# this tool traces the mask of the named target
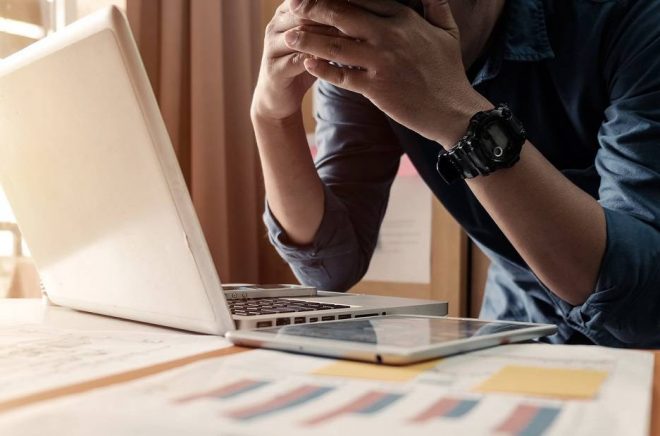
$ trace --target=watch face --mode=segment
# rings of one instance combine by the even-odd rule
[[[511,133],[506,126],[501,123],[497,120],[492,120],[494,121],[484,126],[484,139],[485,139],[484,143],[490,152],[492,160],[500,162],[506,162],[511,158],[512,150],[510,138]]]

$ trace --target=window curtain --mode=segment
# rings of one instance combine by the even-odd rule
[[[288,282],[293,277],[287,267],[276,255],[268,242],[260,217],[263,209],[263,190],[255,142],[249,115],[250,101],[258,73],[263,37],[263,17],[260,0],[127,0],[127,14],[193,200],[198,215],[222,282]]]

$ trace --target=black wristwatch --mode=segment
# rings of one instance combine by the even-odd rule
[[[493,110],[480,112],[473,116],[470,122],[467,133],[452,149],[441,151],[438,157],[437,166],[437,171],[446,183],[450,184],[458,180],[473,178],[479,176],[486,176],[497,170],[511,167],[519,160],[522,147],[527,138],[526,131],[520,122],[506,105],[502,104]]]

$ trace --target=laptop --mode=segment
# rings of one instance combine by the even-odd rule
[[[39,270],[45,293],[52,303],[80,310],[203,333],[223,335],[226,331],[339,320],[395,314],[446,315],[448,303],[428,300],[323,292],[307,297],[302,296],[234,299],[228,304],[147,76],[125,16],[117,8],[108,8],[88,17],[0,62],[0,180]]]

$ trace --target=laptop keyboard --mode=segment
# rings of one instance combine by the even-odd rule
[[[350,306],[346,305],[313,302],[280,298],[256,298],[252,299],[245,299],[227,300],[231,313],[235,315],[247,316],[268,315],[284,313],[318,311],[350,308]]]

